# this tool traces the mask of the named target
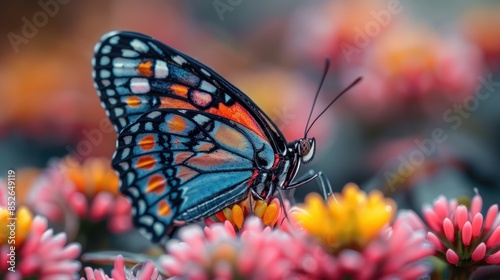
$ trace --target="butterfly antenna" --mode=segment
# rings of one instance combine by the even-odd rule
[[[306,138],[308,130],[309,129],[307,129],[315,107],[316,102],[323,84],[324,82],[329,69],[330,64],[330,60],[329,58],[325,58],[325,67],[322,76],[317,92],[316,92],[312,107],[305,127],[304,136],[305,134],[304,138]]]
[[[318,119],[327,111],[329,107],[345,93],[355,86],[357,84],[362,80],[362,77],[359,77],[355,80],[341,92],[329,103],[326,107],[314,120],[309,127],[308,129],[306,125],[306,127],[305,138],[310,130]]]

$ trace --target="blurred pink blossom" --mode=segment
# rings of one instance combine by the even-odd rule
[[[311,242],[303,233],[298,232],[294,234],[272,229],[268,227],[264,228],[260,220],[256,218],[248,218],[245,223],[240,235],[238,235],[231,223],[227,221],[223,224],[219,223],[206,227],[204,231],[198,226],[191,225],[181,229],[179,233],[181,241],[173,240],[167,244],[168,255],[161,256],[159,260],[160,264],[171,276],[186,277],[190,279],[232,279],[236,278],[253,279],[284,279],[291,277],[298,279],[317,279],[329,275],[333,275],[333,259],[318,245]]]
[[[123,256],[119,255],[114,262],[114,267],[111,273],[112,277],[107,276],[102,269],[92,269],[91,267],[87,267],[84,269],[86,277],[82,277],[81,280],[147,280],[160,280],[164,279],[159,273],[153,263],[149,260],[138,264],[131,269],[130,270],[125,267],[125,262]]]
[[[427,234],[427,239],[433,244],[437,256],[449,263],[450,267],[456,273],[472,273],[477,267],[487,265],[500,265],[500,217],[497,203],[490,206],[485,217],[481,213],[483,201],[480,195],[476,194],[473,198],[469,207],[459,204],[455,199],[447,200],[445,196],[441,196],[435,201],[433,206],[425,206],[423,209],[424,220],[429,230]]]
[[[66,244],[67,238],[65,233],[61,233],[54,235],[53,230],[48,228],[46,219],[38,216],[33,219],[29,233],[21,248],[17,248],[15,272],[7,271],[9,265],[8,260],[9,244],[2,245],[0,249],[0,271],[6,274],[6,279],[25,279],[29,277],[36,277],[36,279],[48,280],[53,279],[70,279],[75,277],[80,268],[80,262],[76,260],[80,254],[81,248],[80,244],[74,243]]]

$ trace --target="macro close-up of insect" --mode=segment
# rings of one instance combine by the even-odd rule
[[[101,103],[119,135],[113,161],[113,167],[120,175],[121,191],[131,199],[135,222],[154,242],[164,237],[175,224],[180,225],[205,218],[245,198],[250,194],[257,199],[267,199],[278,189],[286,190],[297,187],[316,178],[316,174],[297,182],[293,182],[301,164],[309,162],[315,156],[315,138],[307,138],[307,133],[311,127],[306,127],[303,139],[287,142],[277,126],[251,99],[212,70],[191,58],[146,35],[130,32],[110,32],[96,45],[93,74]]]
[[[219,0],[205,1],[55,0],[19,1],[1,3],[0,93],[0,280],[192,280],[293,280],[325,279],[340,280],[469,280],[500,279],[500,110],[500,6],[492,1],[445,0],[436,2],[403,0],[269,1]]]

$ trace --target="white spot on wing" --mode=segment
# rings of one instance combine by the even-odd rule
[[[124,148],[122,152],[121,159],[123,160],[127,157],[129,156],[130,152],[130,148]]]
[[[216,89],[216,87],[210,83],[204,80],[202,81],[201,82],[199,88],[204,91],[211,93],[215,93]]]
[[[109,65],[110,60],[108,56],[105,56],[101,57],[100,61],[100,65],[103,66],[107,65],[108,63]],[[94,62],[95,64],[95,59]]]
[[[114,45],[118,43],[119,39],[119,36],[115,36],[111,38],[110,38],[109,42]]]
[[[139,52],[145,53],[149,51],[149,47],[142,41],[138,39],[135,39],[131,41],[130,44],[134,49],[135,50]]]
[[[164,228],[163,224],[159,223],[160,222],[155,222],[153,226],[153,230],[154,230],[156,235],[159,236],[161,236],[164,232]]]
[[[125,57],[130,57],[130,58],[134,57],[138,57],[139,55],[139,53],[135,51],[128,49],[122,49],[122,56]]]
[[[165,78],[168,76],[169,72],[166,62],[165,62],[161,60],[157,60],[155,66],[154,73],[155,71],[155,77],[158,78]]]
[[[106,92],[107,95],[110,96],[114,96],[115,95],[115,91],[112,89],[107,89]]]
[[[204,74],[209,77],[211,76],[209,72],[203,68],[200,68],[200,71]]]
[[[109,45],[104,46],[101,50],[102,55],[103,54],[107,54],[111,52],[111,46]]]
[[[127,136],[123,137],[123,139],[125,143],[126,145],[127,143],[127,145],[131,143],[132,139],[132,136]]]
[[[149,131],[153,130],[153,127],[152,122],[147,122],[145,125],[145,129],[147,130],[151,130]]]
[[[197,123],[201,125],[202,124],[210,120],[205,116],[200,114],[197,114],[197,115],[193,117],[193,120]]]
[[[160,114],[161,115],[162,114],[158,111],[154,111],[150,113],[146,116],[151,119],[157,118]]]
[[[115,116],[119,117],[120,116],[124,113],[124,112],[123,108],[115,108],[114,110]]]
[[[119,118],[118,120],[121,126],[124,127],[125,127],[127,123],[125,119],[123,118]]]
[[[110,77],[110,72],[108,70],[104,70],[104,69],[100,71],[100,77],[105,79]]]
[[[146,208],[146,203],[142,200],[138,200],[138,214],[141,215],[145,212]],[[152,219],[151,222],[152,224]]]
[[[140,125],[141,124],[137,123],[136,124],[130,127],[130,132],[135,133],[138,131]]]
[[[145,93],[150,91],[150,85],[148,80],[144,78],[132,78],[130,82],[130,87],[133,93]]]
[[[178,64],[182,66],[184,63],[188,63],[186,62],[188,61],[179,55],[174,55],[176,56],[172,56],[172,60]]]

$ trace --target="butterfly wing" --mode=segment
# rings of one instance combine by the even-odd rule
[[[173,108],[203,111],[232,120],[244,126],[268,141],[276,152],[281,153],[286,149],[286,140],[276,126],[258,106],[244,94],[211,69],[188,56],[148,36],[138,33],[121,31],[106,33],[96,47],[93,61],[95,85],[107,114],[118,132],[131,123],[144,113],[155,108]]]
[[[139,228],[145,229],[147,237],[156,242],[166,235],[174,224],[194,221],[213,214],[234,203],[245,198],[249,192],[253,176],[266,169],[270,169],[274,161],[274,151],[267,141],[258,134],[231,120],[201,111],[169,109],[157,109],[149,112],[135,119],[133,123],[123,129],[119,135],[116,152],[113,159],[113,167],[120,173],[121,191],[132,199],[134,222]],[[255,156],[260,159],[259,166],[256,165]]]

